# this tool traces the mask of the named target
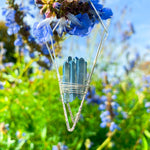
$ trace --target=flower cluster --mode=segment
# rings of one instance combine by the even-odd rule
[[[127,114],[123,111],[122,110],[122,109],[119,104],[115,101],[117,98],[117,90],[113,90],[112,88],[112,84],[114,87],[114,85],[118,83],[119,82],[108,83],[108,80],[106,85],[106,82],[104,85],[104,89],[102,90],[104,94],[105,95],[101,96],[101,100],[102,102],[99,106],[99,110],[103,112],[101,113],[100,117],[102,122],[101,121],[100,127],[102,128],[109,127],[110,131],[112,132],[116,129],[120,129],[118,125],[115,122],[116,118],[120,116],[121,114],[121,117],[126,118],[127,118]]]
[[[101,122],[100,127],[105,128],[107,125],[108,127],[109,125],[110,131],[114,131],[114,129],[119,129],[118,125],[113,121],[114,117],[119,114],[118,113],[117,111],[119,106],[119,104],[118,103],[113,101],[114,98],[116,98],[116,95],[114,95],[111,97],[110,97],[109,93],[103,103],[99,105],[99,110],[103,111],[100,116],[102,123]]]
[[[49,60],[49,62],[47,63],[39,61],[37,62],[39,65],[42,64],[42,67],[45,68],[50,69],[49,64],[50,62],[51,64],[50,56],[46,53],[45,55],[45,50],[43,53],[43,48],[44,44],[35,39],[32,35],[31,29],[29,25],[27,25],[26,21],[23,19],[27,16],[31,16],[33,18],[35,17],[30,13],[30,9],[31,10],[29,6],[35,5],[34,4],[34,0],[30,0],[29,3],[30,5],[27,6],[27,3],[23,4],[22,1],[20,4],[14,1],[10,2],[8,2],[8,8],[3,8],[2,15],[5,16],[6,26],[8,27],[7,31],[8,35],[10,35],[17,34],[17,38],[14,42],[14,45],[19,47],[19,55],[20,53],[21,55],[20,51],[23,49],[28,49],[29,53],[26,53],[33,58],[35,57],[32,57],[34,52],[38,52],[37,58],[38,56],[40,60],[40,56],[46,56]],[[60,46],[56,46],[56,49],[58,53],[60,52],[61,48]],[[45,34],[44,34],[46,31],[45,29],[44,33],[42,31],[42,33],[45,37]],[[0,66],[0,68],[4,69],[4,65],[2,66]],[[54,39],[57,41],[57,45],[60,45],[58,44],[59,38],[58,40]],[[41,33],[40,31],[39,36]]]
[[[41,12],[41,13],[45,14],[46,18],[50,21],[45,25],[49,25],[50,23],[51,29],[52,30],[56,30],[56,32],[54,32],[60,36],[67,33],[73,35],[81,36],[85,36],[89,34],[93,28],[95,24],[99,23],[100,19],[105,20],[111,18],[113,14],[110,8],[104,8],[103,5],[100,4],[99,0],[60,0],[56,2],[55,0],[51,1],[47,0],[36,0],[36,4],[42,5]],[[50,28],[47,28],[46,31],[47,32]],[[35,28],[38,30],[39,28],[40,27]],[[44,38],[48,35],[44,36],[42,37]]]

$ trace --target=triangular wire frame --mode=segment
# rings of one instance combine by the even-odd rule
[[[95,66],[99,55],[101,52],[103,44],[106,39],[108,35],[108,34],[107,30],[110,23],[110,19],[107,25],[107,27],[105,27],[105,26],[95,7],[91,1],[90,2],[98,17],[102,26],[103,26],[104,30],[102,33],[101,40],[98,47],[95,58],[93,62],[93,63],[92,67],[91,72],[88,77],[87,83],[84,94],[83,93],[83,97],[77,113],[74,119],[72,112],[71,113],[71,109],[69,103],[67,103],[67,105],[71,119],[73,123],[72,127],[70,127],[70,126],[67,113],[66,108],[64,101],[64,100],[61,84],[61,80],[59,72],[58,67],[56,60],[55,50],[54,48],[52,36],[50,34],[50,38],[52,45],[52,47],[53,57],[51,51],[48,45],[48,43],[46,43],[47,48],[49,52],[51,59],[55,66],[57,74],[59,85],[60,92],[61,96],[61,100],[63,105],[63,107],[66,123],[67,129],[70,133],[71,132],[74,130],[77,123],[80,117],[81,112],[85,98],[86,94],[88,91],[88,89],[90,85],[92,75],[94,71]],[[54,33],[54,31],[57,27],[59,25],[60,21],[59,21],[54,28],[53,31]]]

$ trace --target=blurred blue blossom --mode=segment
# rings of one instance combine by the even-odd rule
[[[110,92],[111,92],[112,89],[110,88],[105,88],[101,91],[106,94]]]
[[[112,131],[112,132],[116,129],[120,130],[120,129],[116,123],[115,122],[111,122],[110,127],[110,131]]]
[[[114,100],[118,97],[116,95],[112,95],[112,99]]]
[[[99,110],[105,110],[106,109],[106,105],[104,104],[100,104],[99,106]]]
[[[53,145],[52,150],[68,150],[68,146],[65,145],[61,143],[58,143],[58,145]]]
[[[29,4],[31,5],[35,5],[35,1],[33,0],[29,0]]]
[[[103,102],[107,101],[107,96],[103,95],[100,97],[101,102],[102,101]]]
[[[147,108],[147,113],[150,113],[150,102],[146,102],[145,105],[146,110]]]
[[[17,46],[22,46],[23,44],[22,37],[19,35],[17,35],[17,39],[14,41],[14,45]]]
[[[86,99],[88,104],[93,103],[100,104],[101,102],[101,100],[99,96],[95,94],[95,87],[93,87],[89,89],[86,95],[85,99]]]
[[[50,36],[54,35],[53,34],[52,30],[49,23],[50,23],[50,20],[48,19],[40,23],[38,22],[35,23],[33,27],[33,35],[37,38],[38,42],[43,43],[48,42],[50,40]]]
[[[99,13],[100,13],[101,18],[104,20],[111,18],[113,14],[111,9],[107,8],[102,8],[104,9],[101,9]]]
[[[8,62],[3,64],[5,65],[3,66],[7,67],[11,67],[15,64],[12,62]]]
[[[19,29],[20,31],[20,27],[15,21],[15,17],[16,11],[12,9],[3,9],[2,15],[5,15],[6,17],[5,21],[6,19],[6,26],[8,27],[7,31],[8,35],[10,35],[18,33]]]
[[[5,83],[0,81],[0,90],[3,90],[4,88]]]
[[[93,23],[89,18],[88,14],[87,13],[83,14],[84,15],[80,14],[76,15],[76,17],[80,22],[79,26],[78,24],[73,24],[73,23],[70,25],[72,29],[67,32],[72,35],[84,36],[88,35],[91,31],[93,27],[94,24]]]

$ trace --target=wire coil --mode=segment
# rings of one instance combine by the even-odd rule
[[[60,82],[61,90],[62,88],[62,93],[75,94],[85,94],[85,90],[88,85],[87,85],[85,81],[85,84],[74,83],[66,82]]]

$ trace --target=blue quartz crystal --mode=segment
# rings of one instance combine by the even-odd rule
[[[70,66],[68,62],[65,62],[63,66],[63,81],[65,86],[69,83],[70,79]],[[65,103],[69,102],[69,93],[64,93],[64,101]]]
[[[71,85],[75,83],[76,85],[76,87],[82,85],[86,85],[87,77],[87,62],[82,58],[80,58],[80,59],[76,57],[73,60],[71,56],[69,56],[68,59],[68,61],[63,64],[63,82],[68,82],[64,84],[66,84],[70,83]],[[65,103],[70,102],[71,102],[77,97],[81,100],[83,96],[83,94],[81,94],[81,90],[83,92],[85,91],[85,87],[80,87],[82,88],[77,89],[74,87],[70,86],[69,92],[64,92],[64,101]]]

